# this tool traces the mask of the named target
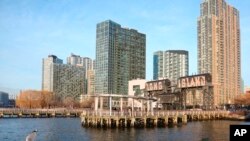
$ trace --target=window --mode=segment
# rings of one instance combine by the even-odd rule
[[[133,88],[134,93],[135,91],[134,96],[136,96],[141,95],[142,91],[141,93],[140,85],[134,85]]]

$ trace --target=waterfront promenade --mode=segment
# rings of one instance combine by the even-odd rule
[[[82,114],[83,110],[84,109],[68,109],[64,108],[46,109],[28,109],[10,108],[0,108],[0,118],[12,118],[16,117],[21,118],[41,118],[58,117],[78,117]]]
[[[97,110],[97,111],[89,109],[68,109],[64,108],[48,109],[30,109],[8,108],[0,108],[0,119],[3,118],[52,118],[75,117],[81,117],[81,124],[85,127],[164,127],[169,125],[186,124],[190,121],[213,120],[246,120],[247,117],[249,118],[249,116],[241,116],[236,114],[232,114],[231,112],[222,110],[209,111],[195,110],[178,110],[164,111],[164,110],[149,112],[151,111],[138,111],[130,112],[132,111],[124,112],[115,110],[109,111],[111,110]]]

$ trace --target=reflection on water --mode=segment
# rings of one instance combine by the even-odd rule
[[[178,126],[180,127],[175,126],[171,128],[155,128],[133,129],[135,128],[127,129],[105,129],[83,128],[81,126],[79,118],[46,118],[40,119],[36,118],[24,119],[0,119],[0,141],[24,141],[27,134],[37,128],[38,132],[37,141],[89,141],[135,141],[133,140],[142,141],[179,141],[199,141],[203,138],[209,138],[209,141],[229,141],[229,125],[232,124],[250,124],[250,123],[246,122],[232,121],[212,121],[190,122],[186,125]]]

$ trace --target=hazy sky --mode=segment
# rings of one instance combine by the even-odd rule
[[[18,89],[40,89],[42,78],[42,58],[46,58],[50,54],[54,54],[65,61],[68,56],[72,53],[94,59],[95,57],[95,46],[96,24],[105,20],[110,19],[118,23],[123,27],[127,27],[137,29],[138,31],[146,34],[146,60],[146,78],[150,81],[153,77],[153,52],[160,50],[180,49],[189,51],[189,71],[191,75],[197,73],[197,18],[199,15],[201,0],[105,0],[0,0],[0,91],[2,87]],[[250,58],[248,54],[250,53],[250,9],[250,0],[228,0],[227,2],[236,7],[240,12],[241,31],[242,71],[242,76],[246,85],[250,86]]]

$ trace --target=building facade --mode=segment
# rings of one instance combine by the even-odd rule
[[[146,35],[138,32],[137,30],[125,28],[122,28],[121,25],[109,20],[102,22],[97,24],[96,35],[96,60],[95,64],[96,70],[95,69],[96,74],[95,81],[95,92],[98,94],[102,93],[107,94],[107,93],[122,94],[128,94],[128,81],[134,79],[140,78],[145,79],[145,64],[146,57],[145,59],[146,51]]]
[[[241,79],[241,94],[244,94],[244,88],[245,84],[244,86],[244,81],[242,77]]]
[[[74,99],[79,98],[80,95],[84,93],[84,88],[85,72],[82,66],[75,66],[64,64],[54,64],[53,67],[54,71],[53,90],[54,93],[61,98],[69,97],[73,97]]]
[[[153,56],[153,79],[156,80],[164,76],[165,76],[164,69],[163,70],[164,66],[164,60],[163,62],[164,55],[164,51],[158,51],[154,53]]]
[[[153,60],[153,79],[155,80],[163,78],[167,78],[171,80],[172,84],[177,84],[176,82],[179,77],[187,76],[189,72],[189,66],[188,61],[189,63],[188,55],[188,51],[180,50],[168,50],[166,51],[158,51],[154,53]]]
[[[139,96],[137,97],[141,96],[144,97],[145,95],[144,93],[145,89],[145,85],[147,81],[144,79],[137,79],[133,80],[130,80],[129,83],[128,91],[128,95],[133,96]],[[132,99],[128,99],[128,106],[131,107],[132,107],[132,105],[137,108],[143,109],[142,108],[144,104],[142,101],[143,100],[138,100],[134,99],[134,100]]]
[[[78,55],[76,55],[72,53],[71,54],[68,58],[67,56],[67,64],[74,65],[82,65],[82,57]]]
[[[82,57],[78,55],[76,55],[72,53],[71,54],[68,58],[67,56],[67,64],[75,66],[81,66],[84,70],[85,74],[84,85],[84,90],[83,94],[87,94],[91,91],[92,93],[94,92],[92,86],[93,88],[92,83],[93,85],[93,80],[89,80],[88,78],[93,79],[94,74],[90,72],[94,72],[94,63],[95,61],[87,57]],[[88,76],[91,75],[91,78]],[[90,88],[91,90],[89,90]]]
[[[44,90],[52,92],[61,99],[68,97],[78,98],[84,92],[84,88],[85,72],[82,66],[77,66],[65,64],[62,63],[61,59],[58,59],[55,55],[51,55],[47,58],[43,59],[43,63],[42,90]],[[56,61],[59,60],[61,61]]]
[[[78,55],[76,55],[72,53],[71,54],[68,58],[67,56],[67,64],[77,66],[82,66],[85,70],[87,72],[87,70],[93,70],[94,66],[94,62],[91,58],[87,57],[82,57]],[[86,74],[87,77],[87,73]]]
[[[5,92],[0,91],[0,107],[8,107],[9,105],[9,94]]]
[[[88,70],[87,73],[87,93],[88,95],[92,95],[95,94],[95,71],[93,70]]]
[[[217,108],[214,106],[213,87],[211,84],[212,82],[212,77],[210,73],[206,73],[204,74],[192,75],[179,78],[178,81],[177,89],[179,90],[180,98],[182,99],[180,99],[184,109],[197,108],[208,109],[212,109]]]
[[[200,16],[198,19],[198,69],[199,74],[204,73],[212,73],[212,83],[214,87],[214,101],[215,105],[221,105],[228,104],[232,103],[235,96],[241,93],[241,78],[240,45],[240,32],[239,15],[239,11],[234,7],[229,5],[223,0],[204,0],[201,4]]]
[[[56,64],[63,64],[63,60],[61,59],[57,58],[57,56],[53,55],[49,55],[48,58],[44,58],[42,62],[42,90],[53,91],[53,65]]]

